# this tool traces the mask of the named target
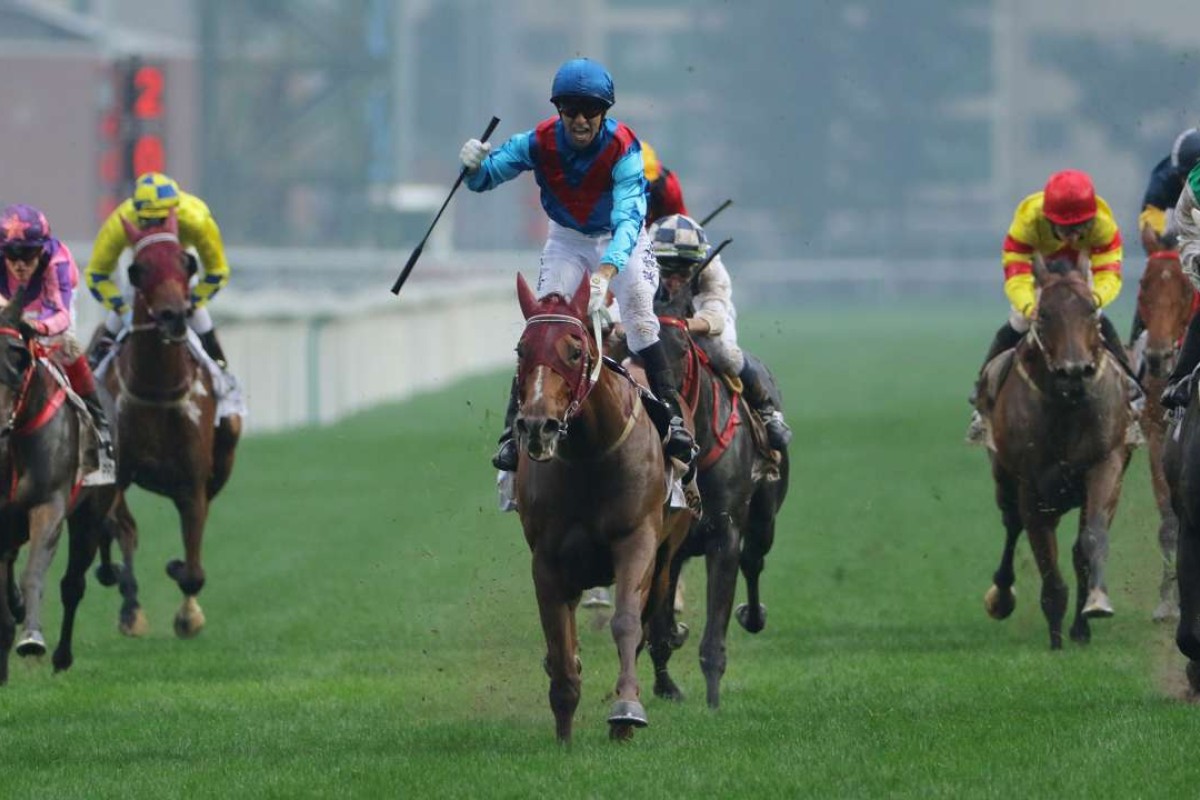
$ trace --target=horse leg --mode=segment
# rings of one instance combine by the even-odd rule
[[[1200,693],[1200,545],[1200,528],[1185,508],[1177,509],[1180,525],[1177,555],[1177,578],[1180,601],[1180,617],[1177,625],[1175,638],[1178,649],[1189,661],[1186,673],[1192,693]]]
[[[1179,521],[1172,507],[1169,489],[1162,464],[1163,432],[1160,427],[1147,426],[1151,431],[1148,436],[1149,446],[1149,456],[1153,489],[1160,516],[1160,525],[1158,531],[1158,541],[1162,557],[1163,567],[1160,585],[1160,601],[1151,618],[1157,622],[1179,619],[1179,600],[1176,584],[1175,557],[1179,530]],[[1142,421],[1145,425],[1145,414]]]
[[[16,551],[7,551],[0,554],[4,561],[3,568],[0,568],[0,599],[0,686],[6,685],[8,678],[9,657],[15,636],[16,624],[10,604],[10,599],[12,595],[13,573],[16,556]]]
[[[1090,469],[1086,477],[1086,498],[1080,513],[1079,529],[1073,549],[1073,557],[1077,579],[1076,617],[1071,630],[1072,640],[1084,643],[1090,640],[1090,630],[1087,619],[1110,617],[1114,612],[1106,590],[1105,569],[1109,547],[1108,538],[1109,521],[1115,513],[1124,462],[1123,455],[1114,455]]]
[[[185,557],[183,561],[176,559],[169,562],[166,569],[168,575],[177,582],[184,595],[184,601],[174,619],[175,634],[181,638],[192,638],[200,632],[205,624],[205,617],[196,599],[205,582],[205,575],[201,562],[201,547],[208,506],[207,495],[202,485],[193,488],[192,494],[174,499],[181,519]]]
[[[117,573],[118,586],[122,599],[119,615],[118,627],[121,633],[130,637],[140,637],[148,632],[148,621],[138,597],[139,587],[135,571],[135,556],[139,541],[139,533],[136,521],[129,509],[123,493],[114,506],[111,514],[101,523],[103,527],[103,542],[110,543],[115,537],[122,553],[123,567]]]
[[[632,739],[635,727],[647,727],[648,722],[644,708],[640,701],[640,688],[636,673],[636,657],[643,639],[643,612],[649,602],[654,563],[660,539],[658,534],[661,521],[661,515],[657,524],[652,520],[645,520],[627,536],[612,545],[615,580],[614,614],[610,622],[611,633],[617,648],[620,669],[615,689],[615,699],[609,713],[610,738],[621,740]]]
[[[242,420],[240,416],[224,417],[217,426],[213,440],[213,462],[212,471],[206,489],[208,500],[214,498],[224,486],[232,472],[236,447],[241,434]]]
[[[16,623],[20,623],[24,621],[25,615],[25,605],[20,593],[17,582],[14,577],[14,563],[10,561],[3,566],[7,573],[6,577],[7,597],[10,611]]]
[[[1007,619],[1015,608],[1015,573],[1013,565],[1016,544],[1024,527],[1024,523],[1020,515],[1016,482],[1009,476],[996,473],[996,500],[1001,512],[1006,535],[1000,563],[993,575],[993,584],[985,594],[985,609],[989,616],[997,620]]]
[[[1068,588],[1057,565],[1058,555],[1056,528],[1060,515],[1037,511],[1027,511],[1027,530],[1031,546],[1042,582],[1041,597],[1041,608],[1048,622],[1051,650],[1062,649],[1062,623],[1066,613],[1068,598]]]
[[[571,602],[554,566],[535,551],[533,561],[533,577],[539,612],[547,647],[545,666],[550,678],[549,703],[555,718],[556,738],[567,745],[571,741],[573,716],[578,705],[581,692],[581,678],[570,618],[574,612]]]
[[[760,601],[760,577],[765,565],[765,557],[772,547],[775,533],[775,515],[773,493],[760,490],[752,498],[747,532],[743,539],[740,566],[747,588],[747,602],[738,606],[734,615],[743,629],[752,634],[760,632],[766,627],[766,608]]]
[[[51,500],[29,509],[27,522],[30,534],[29,556],[21,578],[21,591],[26,603],[26,616],[24,624],[24,632],[17,643],[16,652],[23,657],[44,655],[47,650],[41,624],[41,609],[45,577],[57,548],[65,513],[66,497],[59,493]]]
[[[671,655],[675,649],[675,613],[672,603],[662,603],[661,607],[654,613],[649,626],[649,649],[655,673],[654,695],[669,700],[682,701],[684,696],[669,674],[668,667]],[[683,559],[676,556],[667,569],[668,597],[673,598],[678,588]]]
[[[728,514],[721,514],[714,524],[706,543],[706,560],[708,585],[705,629],[699,646],[700,666],[706,680],[706,699],[709,707],[716,710],[719,706],[720,682],[726,669],[726,637],[737,585],[739,550],[739,534]]]
[[[61,597],[64,608],[59,642],[52,656],[52,661],[55,673],[68,670],[73,663],[72,641],[74,624],[77,610],[86,590],[86,572],[94,559],[99,543],[101,522],[93,518],[86,518],[83,514],[75,513],[68,520],[69,561],[60,584]],[[85,509],[84,514],[90,513],[90,509]]]

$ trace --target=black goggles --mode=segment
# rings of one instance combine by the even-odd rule
[[[607,108],[604,104],[593,100],[563,100],[557,104],[558,112],[569,119],[573,119],[580,114],[589,119],[599,116],[605,112]]]
[[[6,244],[0,250],[4,257],[13,260],[22,261],[26,261],[39,257],[43,249],[42,245],[16,244]]]
[[[667,275],[674,275],[689,276],[697,265],[697,262],[679,257],[666,257],[658,256],[657,261],[660,269],[660,273]]]

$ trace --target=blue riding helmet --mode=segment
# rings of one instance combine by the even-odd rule
[[[1170,158],[1172,167],[1185,176],[1200,160],[1200,129],[1191,128],[1182,132],[1176,139],[1172,147]]]
[[[577,58],[565,62],[558,70],[553,80],[551,102],[556,104],[563,97],[584,97],[594,99],[604,103],[606,107],[611,107],[615,101],[615,96],[613,80],[609,72],[597,62],[584,58]]]

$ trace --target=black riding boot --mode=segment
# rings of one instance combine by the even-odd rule
[[[637,353],[643,363],[651,390],[657,399],[667,406],[671,415],[667,437],[663,447],[666,456],[675,458],[685,464],[690,464],[697,450],[693,437],[684,425],[681,409],[681,405],[671,366],[668,362],[661,342],[657,341]]]
[[[94,391],[89,394],[80,396],[90,414],[97,433],[98,442],[104,453],[109,459],[114,458],[114,454],[110,427],[106,412],[96,392]]]
[[[516,470],[518,465],[518,450],[514,437],[513,427],[518,410],[519,397],[517,380],[515,375],[512,380],[509,399],[505,414],[505,427],[498,441],[499,447],[492,460],[493,466],[502,471],[511,472]]]
[[[100,336],[96,341],[87,357],[89,365],[93,372],[97,369],[100,363],[111,350],[115,342],[115,335],[108,331],[107,328],[103,328]]]
[[[760,371],[748,357],[739,375],[744,387],[744,396],[764,424],[769,444],[776,450],[783,450],[790,442],[792,435],[790,428],[785,422],[781,411],[777,409],[765,385]]]
[[[984,370],[994,357],[1007,350],[1017,346],[1024,334],[1015,330],[1010,323],[1008,321],[997,330],[986,354],[968,400],[973,407],[976,403]]]
[[[206,354],[215,361],[222,370],[227,370],[227,362],[220,344],[217,339],[215,328],[203,334],[199,334],[200,340]]]
[[[1189,322],[1181,349],[1178,355],[1175,366],[1168,380],[1168,384],[1161,397],[1161,402],[1164,408],[1171,409],[1186,407],[1190,399],[1190,376],[1200,362],[1200,314],[1196,314]]]

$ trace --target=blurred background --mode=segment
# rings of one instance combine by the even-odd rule
[[[234,281],[212,308],[232,315],[245,293],[290,287],[306,292],[306,303],[359,292],[363,306],[404,304],[386,290],[450,189],[462,140],[480,134],[492,114],[501,117],[496,142],[552,114],[548,88],[557,65],[576,54],[599,59],[614,73],[617,101],[611,115],[630,125],[680,178],[690,211],[701,218],[727,197],[736,203],[711,224],[712,237],[736,239],[726,254],[741,304],[800,303],[833,295],[892,297],[905,292],[950,292],[994,299],[998,324],[1004,312],[999,248],[1014,206],[1058,168],[1089,170],[1125,232],[1127,288],[1141,270],[1135,223],[1148,174],[1181,129],[1200,123],[1200,85],[1195,0],[1096,3],[1092,0],[849,0],[729,2],[718,0],[361,0],[0,0],[0,200],[43,206],[59,234],[84,258],[98,223],[143,169],[163,169],[210,203],[229,248]],[[546,226],[532,179],[523,178],[488,196],[459,192],[414,273],[417,288],[490,276],[502,281],[511,305],[511,272],[534,269]]]

